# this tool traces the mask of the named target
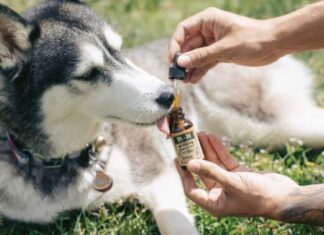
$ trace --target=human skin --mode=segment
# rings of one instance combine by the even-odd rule
[[[238,15],[215,8],[209,8],[179,23],[170,40],[168,57],[170,64],[176,52],[180,51],[184,53],[178,60],[179,65],[187,68],[189,71],[186,81],[193,83],[197,82],[207,73],[209,69],[220,63],[234,63],[249,66],[259,66],[268,64],[273,62],[284,55],[291,53],[322,48],[324,47],[324,0],[320,2],[308,5],[294,12],[280,17],[263,20],[254,19]]]
[[[176,162],[177,168],[180,174],[187,197],[213,215],[218,217],[231,216],[238,216],[247,217],[260,216],[286,222],[295,223],[301,223],[317,225],[324,225],[324,184],[305,186],[300,186],[295,182],[286,176],[274,173],[263,173],[257,172],[239,164],[228,152],[219,139],[214,135],[208,135],[200,132],[199,137],[205,156],[206,160],[193,160],[188,163],[186,171]],[[197,174],[205,185],[205,189],[198,187],[194,179],[193,174]]]

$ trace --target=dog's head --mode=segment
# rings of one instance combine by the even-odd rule
[[[173,100],[173,89],[134,65],[122,55],[121,48],[122,41],[119,35],[114,32],[109,25],[102,20],[88,7],[76,0],[52,0],[29,11],[22,17],[7,7],[0,4],[0,110],[6,110],[7,117],[11,113],[20,116],[19,125],[36,126],[38,130],[43,129],[48,137],[63,138],[69,131],[75,135],[80,134],[80,129],[84,129],[85,134],[95,128],[93,124],[118,120],[139,125],[150,125],[167,113]],[[9,122],[13,119],[9,116],[4,122]],[[25,128],[20,126],[16,129]]]

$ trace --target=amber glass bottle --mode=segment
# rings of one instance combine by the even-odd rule
[[[175,94],[175,98],[173,106],[169,114],[169,126],[171,138],[176,152],[179,163],[182,166],[186,166],[189,161],[195,159],[203,159],[204,157],[199,141],[197,134],[195,130],[191,121],[186,119],[182,109],[180,100],[181,96],[180,91],[180,80],[185,79],[186,73],[185,69],[177,65],[177,59],[180,54],[176,54],[172,65],[169,70],[169,78],[174,81]]]
[[[203,159],[204,156],[195,130],[191,121],[185,118],[182,108],[173,108],[169,114],[169,125],[171,137],[177,156],[180,166],[186,166],[189,161],[195,159]]]

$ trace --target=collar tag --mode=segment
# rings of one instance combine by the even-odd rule
[[[104,172],[102,171],[98,171],[97,173],[96,171],[96,176],[94,182],[94,186],[93,184],[94,189],[100,192],[104,192],[103,193],[108,191],[112,188],[113,182],[112,178]]]
[[[100,160],[98,156],[105,146],[107,146],[107,142],[103,136],[98,136],[96,140],[94,142],[92,151],[96,162],[98,164],[97,166],[95,179],[93,183],[93,188],[98,191],[104,193],[108,191],[112,188],[113,182],[113,178],[106,173],[105,173],[103,169],[105,168],[106,162]]]

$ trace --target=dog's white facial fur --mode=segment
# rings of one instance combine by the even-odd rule
[[[66,86],[54,86],[46,92],[43,98],[42,109],[45,118],[42,124],[44,129],[49,136],[50,140],[53,144],[55,149],[60,151],[53,153],[53,157],[57,156],[61,156],[67,153],[70,153],[85,146],[89,141],[89,136],[96,136],[101,127],[100,123],[94,122],[94,120],[77,111],[81,100],[75,95],[70,92]],[[82,129],[83,134],[81,136],[79,130]],[[73,142],[69,141],[73,138]]]
[[[104,56],[103,51],[93,44],[87,43],[86,43],[80,47],[82,51],[81,50],[81,55],[80,62],[74,74],[76,76],[80,76],[84,74],[94,67],[103,67],[105,62],[104,60]]]
[[[155,101],[159,95],[159,90],[163,84],[154,79],[151,75],[131,72],[129,74],[125,73],[118,73],[114,74],[114,80],[109,87],[103,84],[96,87],[93,92],[89,93],[87,98],[83,102],[84,112],[90,112],[98,115],[97,117],[102,120],[118,120],[125,121],[129,123],[146,125],[154,123],[162,114],[166,114],[166,110],[161,108]]]
[[[114,31],[113,30],[112,28],[107,25],[106,24],[103,28],[104,35],[109,45],[114,49],[118,51],[120,51],[122,44],[122,40],[121,36]]]
[[[85,95],[80,97],[82,101],[79,106],[83,113],[89,114],[98,121],[103,120],[108,121],[117,120],[124,121],[135,124],[149,124],[153,123],[164,114],[166,114],[167,110],[162,108],[156,101],[160,94],[160,89],[165,85],[160,80],[137,67],[129,61],[126,62],[132,69],[112,72],[112,82],[108,84],[104,82],[100,82],[94,85],[87,91]]]
[[[71,92],[70,87],[63,85],[58,85],[53,87],[46,91],[42,99],[42,110],[44,115],[43,127],[54,145],[54,149],[59,149],[61,153],[54,153],[58,156],[68,153],[81,148],[97,135],[103,122],[122,121],[133,124],[142,125],[151,125],[162,116],[166,114],[168,110],[160,106],[156,101],[164,84],[159,80],[127,61],[131,69],[112,73],[112,81],[109,83],[102,81],[93,84],[85,81],[74,80],[71,84],[78,89],[78,93]],[[100,50],[94,47],[89,46],[88,62],[81,62],[76,72],[86,71],[89,66],[98,65],[102,64]],[[68,144],[72,138],[76,141],[72,145]],[[90,57],[96,55],[99,57],[94,58]],[[79,136],[82,129],[83,135]]]

